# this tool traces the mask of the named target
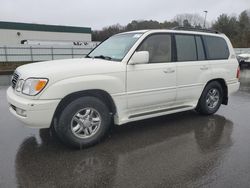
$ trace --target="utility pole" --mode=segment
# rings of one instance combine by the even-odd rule
[[[203,27],[205,30],[206,23],[206,19],[208,11],[206,10],[203,12],[205,13],[205,17]]]

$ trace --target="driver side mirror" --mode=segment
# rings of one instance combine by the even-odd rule
[[[149,62],[149,52],[147,51],[137,51],[139,52],[135,52],[131,58],[129,62],[130,65],[141,64],[145,64]]]

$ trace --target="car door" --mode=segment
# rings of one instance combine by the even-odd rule
[[[145,111],[158,109],[163,108],[174,105],[175,101],[176,93],[176,66],[174,62],[172,62],[172,47],[171,43],[172,39],[172,35],[170,34],[159,33],[148,36],[141,44],[136,51],[149,51],[149,62],[144,64],[133,65],[127,64],[127,106],[130,112],[136,111],[137,114],[140,111]]]
[[[201,94],[205,84],[211,77],[211,67],[210,62],[206,60],[205,56],[205,52],[203,42],[201,36],[190,35],[184,34],[175,34],[176,48],[176,52],[177,52],[176,56],[177,60],[176,64],[177,74],[177,95],[176,102],[179,104],[192,106],[196,104]]]

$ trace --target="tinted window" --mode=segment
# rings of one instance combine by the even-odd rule
[[[212,60],[219,59],[228,59],[229,55],[229,52],[228,47],[226,42],[223,38],[219,37],[209,36],[203,36],[205,42],[207,55],[208,59]]]
[[[205,56],[204,49],[201,38],[200,36],[197,36],[195,37],[196,41],[197,50],[198,60],[205,60]]]
[[[153,35],[146,38],[138,49],[137,51],[148,51],[149,53],[149,62],[152,63],[158,63],[167,62],[171,62],[171,35],[165,34],[156,34],[158,35]]]
[[[177,57],[177,61],[195,61],[197,60],[196,47],[195,41],[195,37],[191,35],[181,35],[177,34],[179,35],[175,35],[176,41]]]

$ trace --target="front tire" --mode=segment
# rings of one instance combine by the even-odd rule
[[[217,112],[222,102],[223,95],[223,91],[221,86],[218,82],[214,81],[211,82],[207,84],[207,85],[203,91],[198,103],[197,108],[196,106],[196,111],[204,115],[209,115],[213,114]]]
[[[97,143],[104,137],[108,130],[110,126],[111,122],[111,116],[108,108],[105,103],[104,103],[99,99],[94,97],[86,96],[87,97],[82,97],[75,100],[68,104],[62,112],[60,116],[57,124],[55,124],[55,130],[60,140],[66,144],[72,147],[80,149],[91,146]]]

